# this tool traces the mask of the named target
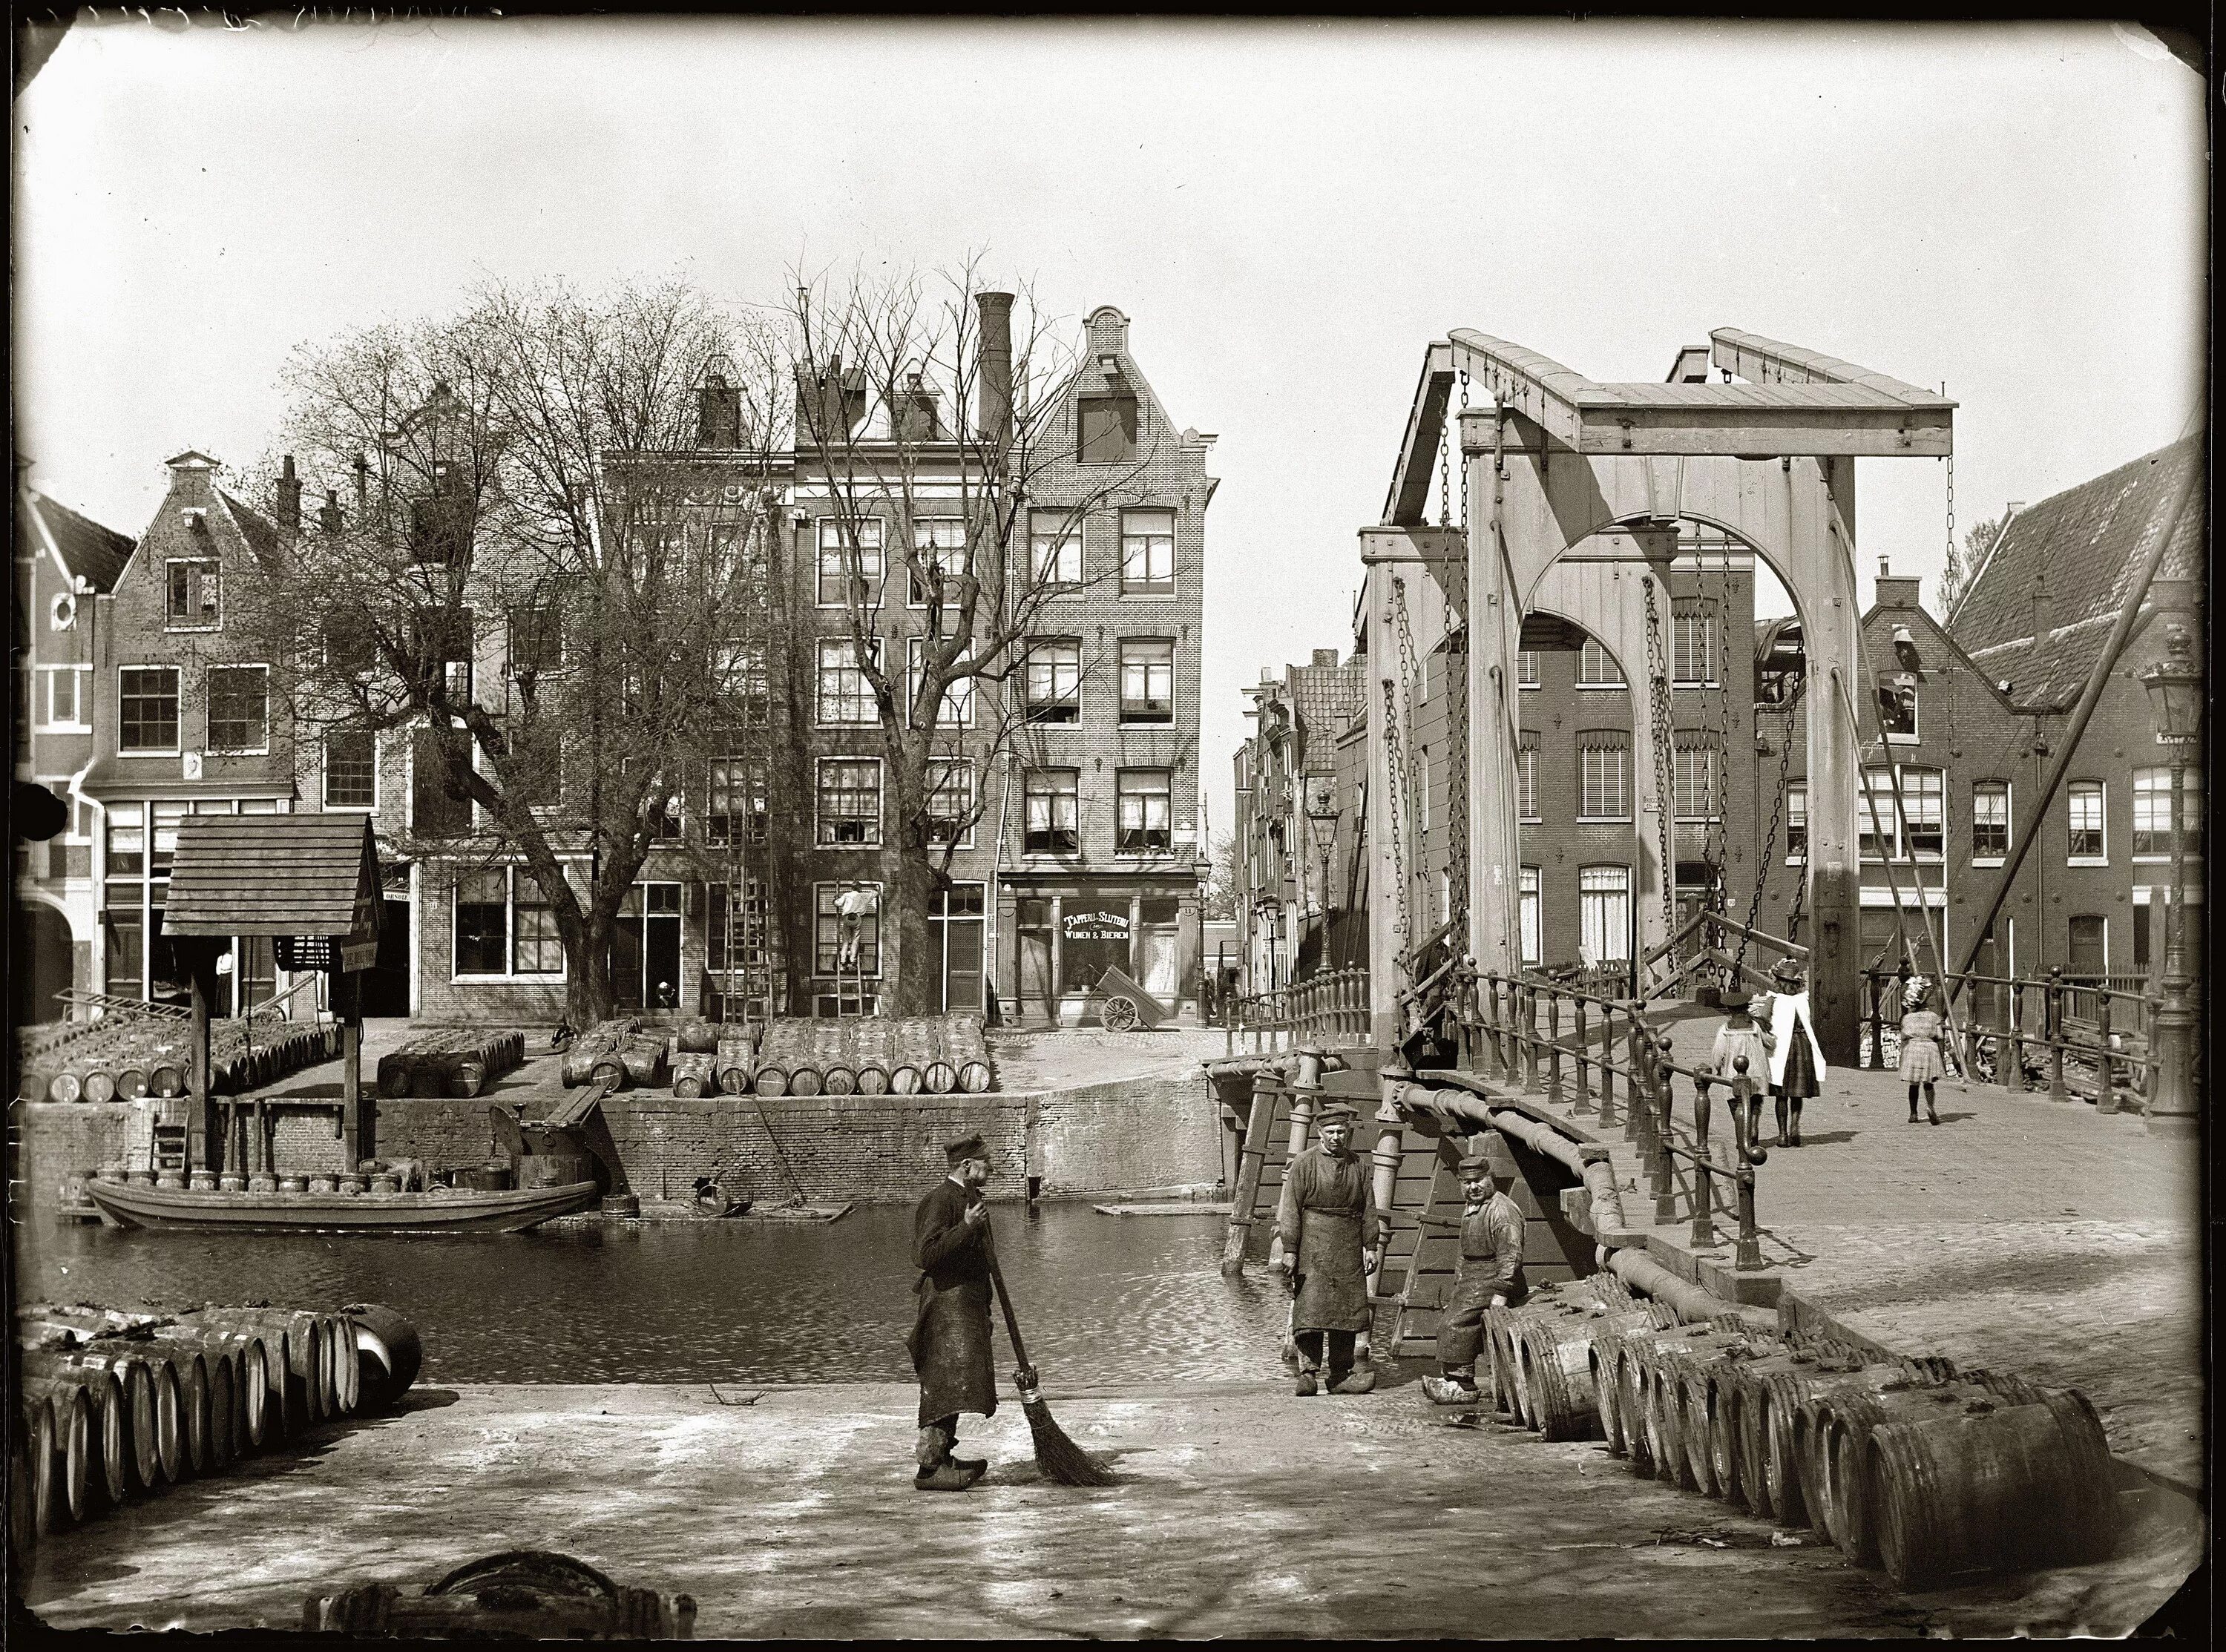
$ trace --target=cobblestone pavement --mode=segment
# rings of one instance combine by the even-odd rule
[[[2118,1560],[1910,1596],[1807,1534],[1775,1544],[1768,1523],[1631,1473],[1597,1444],[1560,1443],[1423,1406],[1412,1385],[1296,1401],[1281,1384],[1240,1382],[1053,1394],[1059,1421],[1085,1447],[1113,1459],[1119,1484],[1084,1491],[1041,1482],[1019,1406],[965,1422],[965,1446],[993,1464],[985,1483],[961,1496],[923,1495],[910,1489],[916,1389],[894,1383],[756,1390],[735,1385],[471,1387],[417,1393],[400,1414],[335,1430],[302,1452],[263,1458],[42,1542],[22,1592],[32,1611],[56,1628],[292,1626],[308,1594],[375,1579],[417,1585],[487,1552],[534,1546],[577,1556],[621,1582],[693,1594],[700,1636],[1551,1638],[1648,1636],[1714,1639],[2126,1631],[2153,1612],[2191,1566],[2199,1523],[2167,1492],[2132,1491]]]
[[[2087,1391],[2119,1456],[2188,1487],[2203,1485],[2202,1242],[2198,1144],[2150,1135],[2139,1115],[2100,1115],[2090,1103],[1949,1080],[1937,1088],[1940,1126],[1907,1123],[1906,1090],[1891,1071],[1834,1071],[1804,1110],[1801,1148],[1770,1147],[1755,1194],[1765,1257],[1796,1294],[1859,1332],[1904,1353],[1935,1352]],[[1703,1015],[1673,1026],[1673,1058],[1688,1066],[1704,1061],[1721,1017]],[[1627,1217],[1645,1226],[1655,1207],[1618,1128],[1613,1134]],[[1663,1241],[1689,1249],[1690,1172],[1680,1166],[1677,1219],[1654,1229]],[[1717,1187],[1719,1255],[1727,1257],[1736,1227],[1727,1188]],[[1690,1127],[1689,1087],[1676,1084],[1678,1125]],[[1717,1105],[1712,1134],[1719,1143],[1729,1139],[1725,1107]],[[1774,1117],[1765,1101],[1762,1132],[1766,1145],[1775,1138]]]

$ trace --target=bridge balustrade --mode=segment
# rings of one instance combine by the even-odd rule
[[[1225,1026],[1225,1053],[1273,1054],[1303,1047],[1347,1047],[1369,1042],[1371,1020],[1369,975],[1364,969],[1324,972],[1280,988],[1237,999]]]

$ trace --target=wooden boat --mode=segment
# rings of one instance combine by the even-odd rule
[[[498,1190],[438,1189],[423,1193],[254,1192],[169,1189],[96,1179],[86,1183],[86,1191],[106,1220],[117,1225],[160,1230],[372,1234],[520,1230],[598,1204],[601,1191],[592,1179],[546,1187]]]

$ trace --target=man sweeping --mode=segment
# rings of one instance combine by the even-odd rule
[[[1317,1395],[1324,1365],[1332,1393],[1359,1393],[1374,1385],[1371,1372],[1364,1380],[1352,1374],[1356,1336],[1371,1325],[1364,1254],[1379,1225],[1369,1166],[1350,1151],[1355,1113],[1348,1105],[1326,1104],[1317,1118],[1320,1146],[1302,1151],[1288,1166],[1278,1211],[1276,1229],[1289,1262],[1288,1286],[1294,1301],[1291,1331],[1301,1357],[1294,1393],[1302,1398]]]
[[[945,1147],[949,1173],[916,1207],[913,1261],[919,1269],[917,1319],[908,1344],[921,1385],[915,1487],[934,1490],[964,1490],[986,1472],[986,1460],[955,1457],[959,1414],[994,1415],[997,1402],[992,1361],[989,1309],[992,1296],[989,1223],[981,1189],[991,1172],[988,1148],[976,1134]]]
[[[1437,1337],[1441,1374],[1421,1380],[1425,1395],[1437,1404],[1478,1404],[1481,1397],[1475,1374],[1487,1310],[1517,1306],[1528,1296],[1522,1269],[1525,1237],[1524,1217],[1517,1204],[1498,1187],[1488,1156],[1480,1140],[1472,1145],[1458,1168],[1465,1198],[1457,1280]]]

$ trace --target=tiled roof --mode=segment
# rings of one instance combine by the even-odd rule
[[[2170,525],[2164,518],[2189,471],[2201,465],[2203,433],[2198,433],[2026,508],[2013,516],[1949,618],[1948,631],[1991,679],[2010,680],[2012,698],[2025,705],[2057,704],[2076,697],[2092,670],[2143,558]],[[2157,574],[2159,579],[2200,579],[2205,505],[2200,477]],[[2034,638],[2033,600],[2036,577],[2045,580],[2049,620],[2047,636]]]
[[[1326,774],[1334,770],[1333,743],[1346,718],[1358,712],[1363,702],[1364,669],[1354,664],[1334,666],[1297,665],[1289,668],[1291,691],[1300,721],[1308,734],[1307,772]]]
[[[187,935],[345,935],[353,929],[359,896],[368,898],[374,924],[379,897],[374,841],[367,817],[360,815],[284,814],[281,815],[191,815],[180,823],[163,925],[166,932]]]
[[[218,496],[235,520],[251,552],[266,566],[275,569],[284,566],[284,544],[276,526],[236,497],[219,488]]]
[[[111,592],[130,555],[134,543],[130,536],[114,531],[27,487],[18,490],[19,506],[33,519],[26,532],[42,543],[49,541],[70,575],[82,576],[97,592]]]

